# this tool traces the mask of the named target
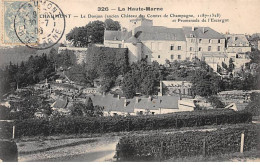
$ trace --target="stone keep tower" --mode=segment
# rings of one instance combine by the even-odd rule
[[[142,49],[142,45],[141,41],[134,36],[131,36],[129,39],[124,42],[124,47],[127,48],[128,48],[128,55],[130,64],[134,62],[136,62],[140,60],[141,60]]]
[[[140,26],[147,27],[153,26],[153,21],[145,18],[143,17],[138,17],[138,18],[130,20],[129,27],[129,31],[132,31],[130,30],[134,31],[135,28]]]

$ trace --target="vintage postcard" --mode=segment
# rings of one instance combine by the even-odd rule
[[[1,162],[260,162],[260,157],[260,16],[259,0],[143,0],[1,0],[0,11],[0,156]]]

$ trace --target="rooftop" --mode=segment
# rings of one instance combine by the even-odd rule
[[[111,110],[115,111],[119,111],[129,113],[133,113],[135,108],[140,109],[160,110],[159,109],[159,108],[170,109],[178,109],[178,104],[179,96],[158,96],[157,98],[153,98],[137,97],[130,99],[114,97],[113,95],[107,95],[105,96],[98,95],[94,96],[90,96],[92,100],[94,105],[104,106],[104,111],[111,111]],[[126,101],[126,106],[124,106],[124,105]]]

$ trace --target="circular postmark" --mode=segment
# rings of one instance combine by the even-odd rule
[[[55,45],[62,37],[64,33],[65,29],[65,23],[66,25],[65,17],[62,11],[58,5],[48,0],[33,0],[22,4],[17,13],[14,20],[14,27],[15,33],[18,38],[22,43],[31,48],[38,49],[47,49]]]

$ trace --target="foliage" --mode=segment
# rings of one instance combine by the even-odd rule
[[[121,29],[120,23],[118,21],[114,21],[111,19],[106,19],[105,22],[100,21],[96,20],[98,21],[89,22],[86,26],[78,27],[73,28],[66,36],[66,38],[67,40],[72,42],[72,44],[76,47],[86,47],[91,43],[103,43],[105,29],[108,30],[113,30],[117,31]]]
[[[245,111],[251,113],[252,113],[253,116],[259,116],[260,114],[260,94],[258,93],[253,93],[250,95],[251,101],[246,107],[244,110]]]
[[[40,119],[35,119],[17,120],[15,124],[16,124],[17,128],[17,136],[32,136],[41,135],[48,134],[46,135],[65,134],[90,133],[111,132],[129,131],[144,130],[153,130],[173,128],[190,127],[209,125],[233,124],[240,123],[250,122],[252,118],[251,114],[246,112],[236,112],[232,110],[227,110],[222,110],[199,111],[189,112],[185,112],[170,114],[150,116],[129,116],[125,117],[121,116],[111,117],[83,117],[79,116],[65,117],[53,118],[52,120],[48,121]]]
[[[171,158],[175,158],[197,156],[203,155],[204,148],[206,156],[210,156],[215,155],[228,153],[239,152],[240,148],[241,133],[244,132],[245,136],[245,140],[244,151],[255,149],[258,143],[258,133],[260,128],[255,125],[240,125],[238,126],[233,126],[226,129],[222,129],[211,131],[195,131],[179,132],[168,134],[157,133],[146,135],[140,135],[126,136],[121,138],[117,146],[117,156],[120,161],[152,161],[165,160]]]
[[[161,73],[159,64],[157,62],[153,62],[152,65],[148,65],[146,61],[142,60],[142,61],[135,63],[132,64],[129,71],[124,75],[124,78],[122,84],[122,89],[124,93],[124,94],[127,98],[131,98],[136,94],[134,93],[139,93],[139,92],[145,95],[150,95],[157,94],[157,88],[155,87],[159,86],[159,82],[162,78],[162,73]]]
[[[211,106],[212,104],[214,108],[224,108],[225,106],[223,102],[221,102],[221,100],[216,96],[209,96],[207,99],[207,101],[211,103]]]
[[[10,113],[10,109],[4,106],[0,105],[0,120],[8,120],[9,118]]]
[[[249,56],[251,60],[250,63],[255,63],[260,64],[260,50],[255,50],[251,52]]]
[[[106,30],[119,31],[120,31],[121,27],[120,23],[118,21],[114,21],[111,19],[107,19],[106,18],[105,23]]]
[[[91,98],[89,97],[87,102],[86,104],[82,103],[74,103],[72,109],[71,108],[72,112],[73,117],[74,116],[78,116],[93,117],[99,117],[103,116],[103,108],[99,106],[93,106],[93,103]]]
[[[71,30],[66,36],[66,38],[67,40],[72,42],[73,46],[78,47],[87,47],[89,42],[89,34],[86,28],[84,26],[82,27],[76,27]]]
[[[198,69],[193,76],[192,81],[191,79],[192,85],[191,90],[197,95],[204,96],[208,96],[216,94],[220,91],[220,77],[219,77],[213,72],[207,72],[206,70]]]
[[[102,92],[108,92],[110,88],[114,86],[116,78],[120,75],[122,75],[127,71],[128,67],[127,49],[122,48],[120,49],[116,48],[96,47],[89,47],[88,50],[87,54],[88,54],[86,61],[85,68],[86,73],[87,71],[87,78],[90,82],[94,80],[94,78],[101,77],[103,81],[101,82],[102,88]]]
[[[234,62],[232,58],[230,58],[229,61],[229,67],[228,68],[229,72],[233,72],[233,71],[235,67]]]

